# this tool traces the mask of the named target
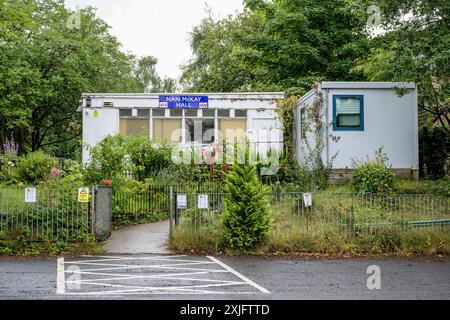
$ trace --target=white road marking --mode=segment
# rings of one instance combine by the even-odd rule
[[[135,258],[131,259],[104,259],[92,260],[74,261],[70,263],[78,264],[78,263],[82,264],[89,263],[93,263],[91,264],[98,262],[102,263],[106,263],[110,261],[138,260],[149,261],[162,261],[181,262],[198,262],[198,260],[175,259],[167,258],[157,258],[153,259],[147,258]],[[112,265],[114,264],[110,264],[108,265]]]
[[[222,280],[193,278],[189,278],[169,275],[149,275],[137,276],[129,277],[128,275],[126,276],[111,278],[103,278],[83,280],[66,281],[66,283],[77,283],[90,282],[105,281],[124,280],[147,279],[157,279],[178,280],[192,281],[207,282],[216,282],[227,283],[236,282],[234,281],[226,280]],[[194,274],[192,273],[185,273],[188,274]]]
[[[116,270],[129,269],[133,269],[160,268],[164,268],[177,269],[178,266],[193,265],[208,264],[212,264],[215,262],[200,262],[195,262],[177,264],[157,265],[148,265],[144,266],[140,265],[123,265],[119,267],[105,268],[90,269],[86,269],[86,271],[99,271]],[[195,269],[197,270],[207,270],[209,269]],[[188,268],[180,268],[183,269],[190,269]]]
[[[224,263],[213,257],[209,256],[206,257],[218,264],[244,281],[250,285],[254,287],[264,293],[269,294],[270,294],[270,291],[257,284],[235,270]]]
[[[163,260],[172,261],[184,261],[188,262],[193,261],[197,261],[195,260],[188,260],[172,259],[170,258],[186,257],[186,255],[165,256],[145,257],[130,257],[108,256],[98,256],[84,255],[81,257],[94,258],[101,258],[103,259],[87,260],[73,261],[70,263],[79,263],[88,261],[89,262],[97,262],[110,261],[131,260],[160,260],[165,261]]]
[[[113,287],[122,288],[128,288],[133,290],[137,289],[138,290],[147,290],[151,291],[160,290],[167,290],[190,289],[201,288],[216,287],[236,285],[240,285],[247,284],[246,282],[234,281],[236,282],[228,283],[222,283],[208,284],[200,285],[182,286],[160,287],[152,287],[138,286],[126,285],[116,284],[112,284],[93,282],[87,282],[84,284]]]
[[[65,270],[63,258],[58,260],[58,281],[57,293],[69,295],[109,295],[144,294],[223,294],[253,294],[257,292],[227,291],[206,290],[210,288],[228,287],[249,285],[264,293],[270,292],[215,258],[207,256],[208,260],[179,259],[187,256],[182,256],[152,256],[148,257],[108,256],[84,256],[95,258],[78,261],[66,261],[65,265],[94,266],[106,266],[104,268]],[[135,279],[171,281],[192,281],[193,285],[170,285],[166,286],[132,285],[128,282]],[[84,292],[65,292],[65,283],[90,285],[92,290],[96,286],[118,288],[115,290],[108,290]],[[193,275],[206,275],[210,274],[223,273],[232,274],[241,280],[231,280],[196,277],[189,277]],[[65,273],[97,276],[92,279],[65,281]],[[165,261],[169,263],[151,265],[145,264],[139,265],[135,263],[126,264],[125,260],[131,260],[147,262],[156,262]],[[207,265],[212,264],[221,267],[216,269],[195,268],[196,265]],[[153,274],[145,273],[145,269],[158,269],[162,270]],[[126,273],[130,269],[144,269],[134,274]],[[163,268],[173,272],[161,273]],[[113,272],[99,272],[109,270]],[[180,269],[183,272],[175,272]]]
[[[57,258],[57,294],[64,294],[65,292],[65,274],[64,261],[64,257],[61,257]]]

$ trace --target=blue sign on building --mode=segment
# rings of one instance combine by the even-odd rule
[[[159,98],[159,108],[186,109],[207,109],[209,101],[208,96],[200,96],[178,95],[161,95]]]

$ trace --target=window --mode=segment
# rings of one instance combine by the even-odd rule
[[[153,140],[158,143],[166,142],[171,143],[181,143],[181,119],[153,119]]]
[[[194,119],[186,118],[185,121],[185,135],[186,143],[207,144],[211,143],[215,141],[214,132],[214,119]]]
[[[246,118],[247,116],[247,110],[238,109],[236,110],[235,111],[235,117],[238,118]]]
[[[196,109],[186,109],[185,112],[185,116],[188,117],[197,117],[198,110]]]
[[[222,143],[224,139],[226,143],[234,143],[236,138],[237,142],[242,142],[245,140],[246,134],[247,121],[244,119],[221,119],[219,123],[219,143]]]
[[[165,117],[165,109],[153,109],[152,113],[153,117]]]
[[[363,111],[364,105],[363,95],[333,95],[333,129],[336,131],[364,131],[364,115]]]
[[[182,114],[183,110],[181,109],[170,109],[170,116],[173,117],[182,117]]]
[[[224,117],[229,118],[230,116],[230,110],[228,109],[218,109],[218,117]]]
[[[203,117],[214,118],[215,116],[215,109],[204,109],[202,110],[203,114]]]
[[[149,118],[150,116],[150,109],[137,109],[137,117],[142,118]]]
[[[127,117],[132,117],[132,109],[121,109],[120,108],[119,113],[120,118]]]
[[[149,125],[149,120],[147,119],[131,118],[122,118],[120,119],[119,132],[121,134],[127,136],[139,135],[147,133],[148,135]]]

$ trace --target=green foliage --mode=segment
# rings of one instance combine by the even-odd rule
[[[85,177],[89,184],[101,183],[106,178],[112,178],[122,174],[126,171],[132,173],[134,178],[139,180],[143,180],[151,175],[151,173],[164,167],[172,164],[171,156],[173,147],[167,144],[163,144],[159,146],[154,145],[147,136],[143,135],[139,136],[129,136],[127,137],[120,135],[111,136],[111,134],[91,149],[91,159],[85,170]]]
[[[79,147],[77,139],[81,133],[81,113],[77,111],[81,92],[144,92],[133,73],[135,62],[135,57],[120,51],[120,42],[109,33],[109,26],[97,17],[92,6],[79,10],[80,18],[79,28],[68,28],[67,23],[76,12],[65,7],[63,0],[0,0],[0,46],[0,141],[2,142],[13,133],[16,140],[19,144],[21,153],[43,149],[56,155],[73,156]]]
[[[295,145],[294,130],[295,126],[294,121],[294,111],[297,105],[298,96],[294,96],[277,101],[277,107],[276,111],[279,119],[280,119],[283,126],[283,140],[284,154],[289,155],[287,158],[287,162],[290,164],[294,163],[296,158]]]
[[[450,179],[448,178],[438,180],[420,180],[416,181],[414,180],[398,180],[395,185],[395,189],[397,193],[402,194],[431,194],[446,197],[450,197]]]
[[[51,256],[64,255],[98,254],[102,253],[101,243],[96,240],[94,235],[87,234],[83,235],[78,242],[70,243],[63,240],[46,240],[39,242],[28,241],[28,235],[29,231],[26,228],[19,232],[11,233],[11,232],[0,234],[0,256],[3,255],[38,256],[47,255]]]
[[[145,92],[155,93],[159,93],[164,92],[171,93],[176,91],[177,84],[175,79],[170,78],[166,77],[163,79],[160,78],[156,71],[156,66],[158,61],[159,60],[152,56],[144,56],[137,61],[137,65],[135,70],[135,74],[142,88],[144,88]]]
[[[387,194],[393,192],[394,186],[394,175],[386,164],[388,159],[381,148],[376,153],[375,160],[368,160],[365,162],[360,162],[354,161],[354,168],[352,180],[352,185],[355,191],[373,194]]]
[[[302,141],[301,151],[304,156],[304,163],[300,165],[307,167],[306,168],[310,171],[309,178],[312,190],[322,190],[328,187],[333,162],[338,153],[334,155],[325,163],[322,157],[325,146],[323,134],[324,126],[323,122],[325,110],[323,108],[323,98],[322,93],[317,92],[315,99],[311,105],[304,106],[307,115],[304,124],[305,128],[304,129],[308,135]],[[339,142],[339,138],[331,135],[330,136],[335,142]],[[317,83],[315,85],[317,88]]]
[[[267,2],[266,1],[245,1],[246,9],[236,16],[214,21],[210,16],[192,30],[191,47],[195,57],[183,67],[182,83],[187,90],[196,91],[215,91],[219,92],[256,90],[263,91],[284,91],[291,95],[305,94],[313,80],[320,78],[338,80],[362,80],[361,74],[349,72],[355,64],[356,58],[366,51],[368,39],[365,27],[367,16],[365,11],[367,7],[359,7],[355,5],[356,1],[336,0],[314,1],[280,0]]]
[[[30,153],[25,156],[19,158],[17,164],[16,171],[17,179],[23,183],[27,183],[33,185],[37,184],[40,182],[49,178],[51,174],[51,169],[55,166],[56,162],[54,158],[46,154],[42,151],[38,151]]]
[[[429,129],[425,127],[420,131],[419,138],[419,153],[420,173],[422,177],[434,179],[440,179],[450,175],[450,130],[444,127],[433,127]]]
[[[126,158],[125,137],[121,135],[110,136],[108,136],[90,150],[90,155],[91,155],[89,164],[86,166],[84,174],[85,180],[89,183],[98,183],[102,181],[106,178],[111,178],[117,175],[122,175],[125,170],[131,170],[131,163],[126,162]]]
[[[271,224],[269,205],[269,187],[263,186],[258,177],[256,167],[251,165],[234,165],[232,171],[227,174],[226,187],[225,185],[226,193],[224,201],[225,205],[225,209],[222,218],[222,222],[224,229],[225,238],[232,249],[245,251],[253,248],[264,240],[270,228]]]
[[[372,48],[367,55],[361,55],[357,62],[357,72],[363,72],[369,81],[411,81],[417,84],[419,106],[428,113],[430,119],[435,122],[447,127],[450,125],[449,110],[450,83],[447,78],[450,73],[450,65],[448,59],[450,52],[450,34],[448,30],[449,18],[448,1],[422,0],[407,0],[403,1],[391,0],[380,0],[375,4],[381,8],[381,24],[389,31],[372,38]],[[371,0],[361,0],[362,5],[366,7],[375,3]]]

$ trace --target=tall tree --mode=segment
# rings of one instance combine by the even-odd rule
[[[379,0],[378,4],[380,9],[381,21],[384,32],[373,39],[377,44],[366,57],[359,60],[357,71],[363,71],[370,80],[379,81],[413,81],[418,85],[419,101],[419,106],[431,116],[433,121],[445,127],[450,128],[449,116],[450,112],[450,35],[449,31],[450,19],[450,8],[448,0],[406,0],[402,1],[388,0]]]
[[[355,64],[355,59],[368,49],[368,35],[365,25],[368,16],[356,1],[340,0],[276,0],[269,2],[261,0],[246,0],[244,12],[235,17],[231,17],[216,22],[209,18],[194,29],[191,35],[191,46],[195,57],[184,66],[183,83],[188,89],[195,90],[199,88],[214,91],[263,90],[281,90],[293,94],[298,94],[306,91],[315,79],[343,80],[363,80],[363,73],[351,72]]]
[[[158,62],[158,59],[152,56],[144,56],[138,60],[137,65],[135,70],[135,74],[144,92],[152,93],[165,92],[175,92],[177,88],[177,84],[175,80],[171,78],[167,77],[163,79],[159,76],[156,70],[156,66]]]
[[[0,140],[13,134],[20,145],[22,152],[45,148],[56,153],[61,153],[61,146],[77,140],[81,134],[80,121],[81,114],[77,110],[82,92],[90,92],[139,91],[139,84],[133,73],[135,58],[120,51],[120,42],[108,33],[109,27],[101,20],[96,17],[94,9],[88,8],[75,12],[65,8],[63,0],[0,0]],[[67,152],[75,150],[76,144],[72,144]]]

